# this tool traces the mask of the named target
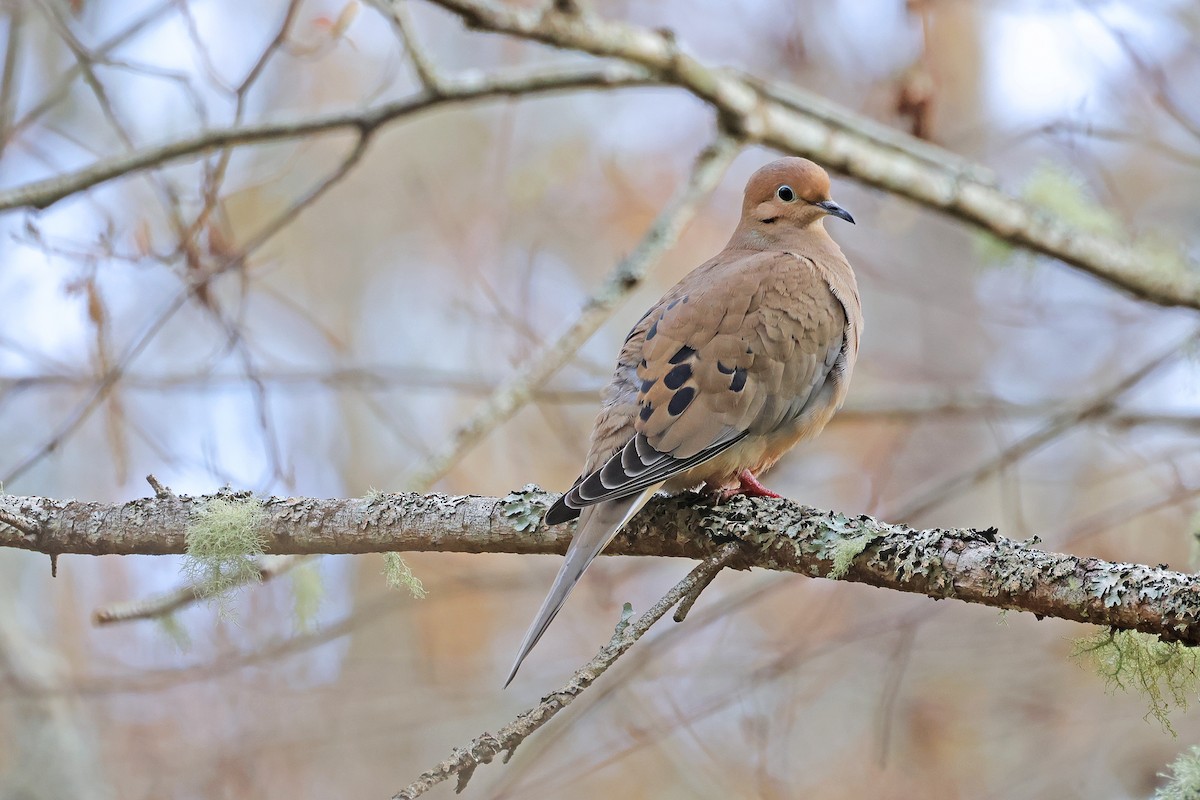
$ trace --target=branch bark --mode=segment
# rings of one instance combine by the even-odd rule
[[[732,539],[750,543],[747,566],[848,580],[880,587],[1154,634],[1171,641],[1200,646],[1200,577],[1156,567],[1051,553],[997,535],[994,530],[950,529],[919,530],[862,516],[853,518],[781,500],[739,498],[716,508],[699,503],[693,494],[654,500],[606,550],[609,555],[665,556],[704,559]],[[261,503],[262,515],[258,528],[266,552],[278,554],[351,553],[406,551],[543,554],[565,552],[572,532],[571,526],[545,527],[540,518],[557,496],[530,486],[502,498],[404,493],[354,499],[254,498],[248,493],[145,498],[118,505],[34,497],[0,496],[0,511],[21,520],[23,529],[0,527],[0,545],[52,554],[178,554],[186,552],[186,535],[194,517],[212,500]]]

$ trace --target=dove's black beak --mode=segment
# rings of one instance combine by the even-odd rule
[[[828,214],[842,219],[854,225],[855,221],[850,213],[835,202],[831,200],[827,200],[813,204],[822,209]]]

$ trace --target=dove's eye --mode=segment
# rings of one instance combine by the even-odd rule
[[[787,185],[781,185],[777,190],[777,196],[784,202],[790,202],[794,201],[796,196],[792,188]]]

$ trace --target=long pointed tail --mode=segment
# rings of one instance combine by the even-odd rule
[[[660,487],[661,483],[648,488],[638,495],[607,501],[585,508],[580,517],[577,529],[555,581],[525,636],[504,686],[508,686],[515,676],[523,661],[539,640],[563,605],[568,596],[594,558],[603,550],[615,535],[642,507]]]

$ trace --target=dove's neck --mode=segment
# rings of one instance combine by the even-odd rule
[[[734,232],[726,248],[728,250],[772,251],[793,252],[807,256],[830,251],[840,253],[840,248],[828,234],[823,225],[823,219],[818,219],[803,227],[781,222],[767,223],[756,220],[749,222],[743,221]]]

